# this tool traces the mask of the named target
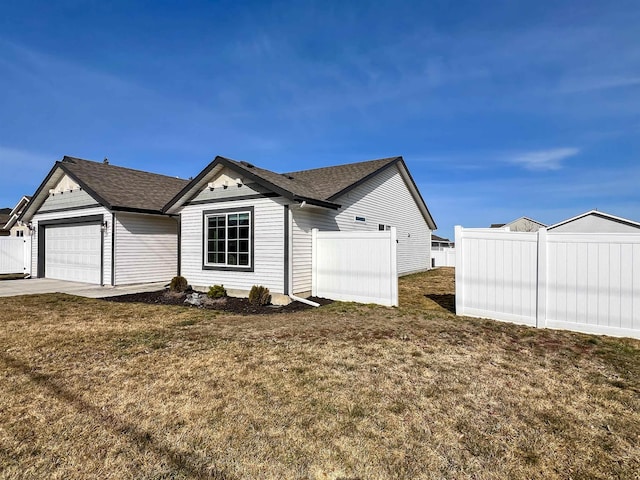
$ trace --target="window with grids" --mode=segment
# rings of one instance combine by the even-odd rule
[[[205,214],[205,245],[204,260],[205,266],[247,268],[251,267],[252,242],[251,233],[252,211],[219,212]]]

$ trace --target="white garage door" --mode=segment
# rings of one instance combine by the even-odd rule
[[[55,279],[74,281],[97,284],[101,284],[101,230],[99,224],[78,224],[63,226],[48,226],[45,230],[45,277]]]

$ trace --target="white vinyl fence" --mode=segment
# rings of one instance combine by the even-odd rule
[[[0,274],[21,274],[19,273],[29,274],[31,270],[31,237],[0,237]]]
[[[396,243],[396,228],[386,231],[364,232],[342,232],[338,231],[324,232],[313,229],[312,264],[312,295],[337,300],[379,304],[390,306],[398,306],[398,285]]]
[[[456,255],[455,248],[445,248],[438,250],[436,248],[432,248],[431,252],[432,260],[432,267],[455,267],[456,263]]]
[[[640,338],[640,234],[632,233],[619,234],[601,233],[556,233],[541,229],[536,233],[513,232],[491,229],[466,229],[456,226],[456,314],[489,318],[540,327],[557,328],[592,333]]]

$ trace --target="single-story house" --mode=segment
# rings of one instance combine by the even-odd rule
[[[431,232],[436,229],[436,225],[402,157],[396,157],[281,174],[243,162],[217,156],[162,209],[167,214],[180,216],[179,253],[180,272],[193,286],[200,287],[222,284],[233,294],[244,294],[254,285],[267,286],[273,294],[308,296],[312,289],[312,228],[327,231],[376,231],[397,227],[397,268],[400,275],[430,269]]]
[[[556,233],[637,233],[640,231],[640,223],[595,210],[591,210],[548,227],[548,231]]]
[[[532,219],[524,216],[505,224],[491,224],[491,228],[498,228],[505,229],[510,231],[519,232],[536,232],[541,228],[546,227],[546,225],[538,221]]]
[[[18,220],[22,212],[32,197],[23,195],[14,208],[10,211],[8,220],[5,223],[3,229],[9,232],[9,236],[20,237],[28,236],[30,232],[27,226]]]
[[[107,285],[120,285],[170,280],[177,273],[178,229],[178,218],[163,212],[163,208],[189,181],[181,179],[110,165],[108,161],[96,162],[66,156],[60,161],[56,162],[29,202],[19,218],[32,232],[32,276]]]

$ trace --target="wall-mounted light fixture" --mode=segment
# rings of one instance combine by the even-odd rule
[[[108,224],[106,220],[101,223],[101,231],[106,233]]]
[[[28,222],[27,225],[26,225],[30,232],[33,232],[34,231],[34,227],[32,223],[33,222]]]

